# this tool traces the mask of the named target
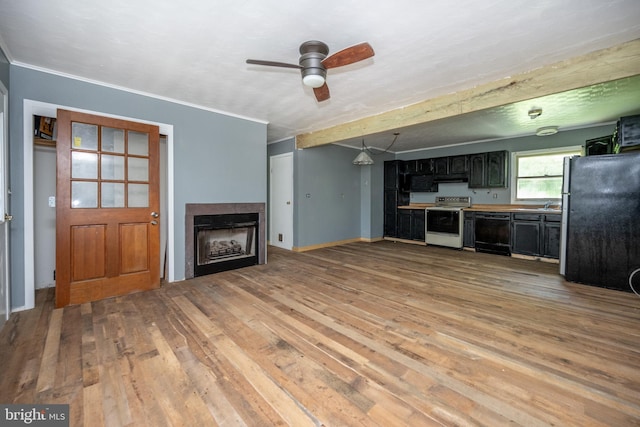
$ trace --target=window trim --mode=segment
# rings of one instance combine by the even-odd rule
[[[511,196],[511,204],[536,204],[545,203],[549,201],[561,201],[561,196],[557,198],[533,199],[517,199],[516,197],[518,170],[518,158],[542,155],[550,155],[562,153],[579,152],[581,156],[584,156],[584,145],[574,145],[572,146],[568,146],[552,148],[529,150],[517,151],[511,152],[511,174],[510,178]]]

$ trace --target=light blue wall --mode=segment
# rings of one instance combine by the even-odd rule
[[[357,154],[356,150],[333,145],[329,145],[312,149],[296,150],[294,164],[296,212],[294,214],[294,246],[302,248],[315,245],[360,237],[361,200],[361,172],[360,167],[353,165],[352,161]]]
[[[560,132],[554,135],[544,137],[530,136],[456,146],[402,153],[397,154],[397,160],[408,160],[484,152],[504,150],[513,152],[583,145],[586,140],[612,134],[616,125],[607,125]],[[411,203],[433,203],[436,196],[470,196],[473,204],[511,204],[511,195],[510,188],[500,189],[469,189],[467,183],[445,183],[439,185],[439,191],[435,193],[411,193]]]
[[[24,303],[24,265],[23,180],[23,101],[27,99],[115,115],[173,125],[174,141],[172,154],[174,161],[174,205],[169,207],[174,213],[175,242],[174,263],[176,280],[184,279],[185,203],[266,202],[266,124],[242,119],[153,98],[12,65],[10,69],[11,86],[10,101],[10,150],[13,221],[11,225],[11,237],[12,307],[21,307]]]

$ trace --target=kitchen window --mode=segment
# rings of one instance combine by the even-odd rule
[[[563,161],[564,157],[582,154],[582,146],[561,147],[563,148],[512,152],[512,160],[513,170],[511,190],[512,202],[546,202],[561,199],[563,172]]]

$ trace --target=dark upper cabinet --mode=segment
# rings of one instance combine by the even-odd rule
[[[486,153],[480,153],[476,154],[468,155],[469,167],[469,175],[468,188],[483,188],[486,184]]]
[[[449,174],[449,157],[440,157],[442,158],[438,158],[432,159],[433,163],[433,167],[434,173],[437,176],[448,176]]]
[[[495,152],[481,153],[473,154],[468,156],[469,166],[469,188],[502,188],[507,187],[508,173],[508,151],[497,151]]]
[[[458,156],[453,156],[449,157],[449,173],[453,175],[467,175],[469,170],[468,165],[468,155],[460,155]]]
[[[619,143],[620,150],[623,151],[630,148],[637,149],[640,144],[640,115],[621,117],[617,124],[616,135],[617,142]]]
[[[416,161],[416,165],[417,173],[422,174],[432,174],[434,173],[434,169],[433,160],[431,159],[420,159]]]
[[[487,176],[487,187],[496,188],[502,188],[507,187],[508,171],[507,151],[487,152],[487,166],[486,170]]]
[[[411,175],[419,172],[418,167],[418,161],[414,160],[409,160],[411,161],[403,161],[404,165],[404,173]]]

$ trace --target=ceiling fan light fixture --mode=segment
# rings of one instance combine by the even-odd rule
[[[547,127],[542,127],[536,130],[536,136],[549,136],[558,133],[558,126],[545,126]]]
[[[302,80],[304,85],[313,88],[318,88],[324,85],[325,83],[325,79],[322,75],[314,74],[310,74],[303,76]]]

